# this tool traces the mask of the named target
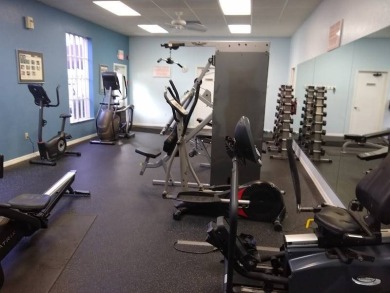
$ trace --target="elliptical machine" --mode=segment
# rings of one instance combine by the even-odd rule
[[[105,95],[100,105],[96,119],[96,127],[97,135],[99,139],[90,141],[91,144],[97,144],[114,145],[118,138],[129,138],[134,137],[135,134],[131,132],[133,121],[133,116],[134,106],[127,104],[127,99],[126,86],[124,86],[124,93],[122,95],[118,73],[114,72],[103,72],[102,77]],[[123,83],[126,85],[125,77],[123,75]]]
[[[71,138],[70,134],[65,133],[65,124],[67,118],[72,116],[69,114],[61,114],[60,117],[62,119],[62,123],[60,131],[58,131],[58,134],[47,141],[43,141],[43,128],[47,123],[43,116],[44,107],[58,107],[60,103],[59,94],[59,86],[57,86],[56,91],[57,100],[56,104],[51,104],[51,101],[47,95],[42,85],[33,84],[29,84],[28,88],[32,95],[33,95],[35,104],[39,107],[38,136],[38,142],[37,142],[39,153],[39,159],[34,159],[30,160],[30,164],[38,164],[54,166],[57,160],[64,155],[70,155],[81,156],[81,153],[77,152],[66,152],[67,144],[66,140]]]
[[[173,82],[169,81],[172,88],[168,86],[163,94],[166,101],[170,106],[174,117],[177,123],[176,126],[177,139],[169,161],[167,169],[170,170],[175,156],[177,153],[180,158],[180,163],[181,183],[182,191],[176,195],[169,195],[168,190],[169,172],[166,173],[165,188],[163,194],[163,198],[173,199],[177,201],[173,215],[174,220],[179,220],[185,214],[225,215],[228,211],[228,206],[230,201],[229,196],[231,192],[231,187],[227,185],[208,186],[208,188],[204,188],[196,174],[191,164],[186,146],[186,137],[188,124],[199,97],[199,91],[203,77],[212,61],[211,59],[195,81],[191,91],[195,93],[190,105],[188,110],[182,105],[176,88]],[[240,206],[239,213],[241,217],[257,221],[270,222],[274,224],[274,230],[278,231],[282,230],[282,222],[285,218],[286,210],[283,197],[283,193],[277,186],[270,182],[265,182],[256,180],[239,186],[239,202]],[[188,170],[191,173],[198,185],[198,191],[190,191],[187,178]],[[260,154],[256,158],[256,164],[260,159]]]

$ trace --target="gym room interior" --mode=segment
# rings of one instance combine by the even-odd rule
[[[324,257],[303,264],[293,257],[296,248],[285,235],[310,235],[316,249],[329,256],[329,247],[321,242],[323,218],[315,216],[330,206],[338,211],[358,210],[357,214],[372,214],[383,228],[387,226],[386,208],[390,177],[385,177],[390,131],[390,0],[266,0],[232,1],[236,6],[227,12],[221,0],[121,0],[136,15],[117,15],[103,8],[100,2],[121,2],[82,0],[0,0],[0,63],[2,67],[1,99],[0,180],[0,292],[58,293],[63,292],[389,292],[388,281],[383,275],[390,271],[390,232],[385,229],[368,232],[366,226],[358,228],[372,236],[362,236],[356,253],[352,232],[341,237],[343,251],[347,250],[347,261],[343,262],[338,249],[331,266]],[[275,266],[258,275],[243,265],[237,245],[246,242],[245,251],[252,245],[284,255],[266,264]],[[225,216],[229,244],[213,244],[210,239],[221,216]],[[283,208],[283,218],[261,219],[262,214],[274,209],[275,201]],[[364,198],[376,198],[379,188],[385,199],[374,211]],[[178,217],[176,204],[187,199],[196,201]],[[278,198],[264,207],[263,187]],[[216,201],[205,208],[200,202],[211,194]],[[165,150],[172,133],[177,135],[170,152]],[[255,243],[244,237],[240,233],[254,235]],[[245,199],[245,191],[261,190]],[[158,32],[147,31],[150,25],[158,25]],[[181,191],[195,191],[178,199]],[[110,137],[104,137],[102,127],[107,127]],[[368,179],[378,184],[373,192]],[[233,31],[236,24],[247,31]],[[180,99],[190,96],[188,106]],[[297,209],[297,193],[302,199]],[[235,208],[237,194],[242,197]],[[250,9],[241,13],[238,6]],[[208,186],[218,186],[212,193]],[[373,245],[381,249],[370,251]]]

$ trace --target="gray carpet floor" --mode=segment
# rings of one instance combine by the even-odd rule
[[[162,198],[163,186],[152,185],[152,179],[164,179],[164,168],[147,169],[143,176],[139,176],[140,164],[145,158],[135,153],[136,147],[162,148],[163,138],[156,134],[137,132],[133,139],[120,141],[114,146],[92,145],[87,142],[72,146],[71,150],[82,152],[82,157],[67,157],[60,159],[55,167],[34,165],[24,162],[5,169],[4,178],[0,180],[0,201],[4,202],[21,193],[42,193],[69,170],[78,170],[73,188],[91,191],[91,198],[64,197],[55,208],[49,220],[49,228],[39,231],[32,236],[22,240],[2,262],[5,275],[5,283],[1,292],[36,293],[57,292],[221,292],[223,281],[222,255],[218,252],[203,254],[182,253],[173,248],[176,240],[204,241],[206,237],[206,225],[216,217],[193,215],[186,215],[179,221],[172,220],[174,201]],[[305,223],[310,214],[296,214],[295,199],[287,160],[271,160],[268,154],[264,154],[260,180],[271,181],[287,193],[284,197],[287,208],[287,216],[283,223],[284,233],[306,233]],[[258,245],[279,247],[283,240],[283,233],[273,231],[273,224],[239,220],[239,231],[252,234],[256,237]],[[320,201],[318,192],[300,165],[303,205],[310,206],[315,205]],[[192,160],[202,182],[209,182],[209,168],[200,167],[199,163],[207,161],[204,156],[195,156]],[[172,174],[178,180],[178,163],[176,159]],[[186,247],[192,253],[206,248]],[[179,188],[170,188],[171,193],[179,192]]]

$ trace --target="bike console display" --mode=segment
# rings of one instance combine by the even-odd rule
[[[33,96],[36,105],[40,106],[41,103],[41,101],[43,105],[48,105],[52,102],[51,101],[47,95],[45,90],[44,89],[41,85],[29,84],[28,87],[29,90]]]

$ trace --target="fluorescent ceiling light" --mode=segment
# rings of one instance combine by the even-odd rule
[[[158,25],[138,25],[139,28],[140,26],[140,28],[145,30],[151,33],[168,33],[168,31],[167,31]]]
[[[93,3],[109,11],[114,14],[115,14],[119,16],[140,16],[140,14],[125,4],[120,1],[93,1]]]
[[[251,25],[228,25],[229,29],[232,34],[247,34],[251,33]]]
[[[219,0],[219,3],[224,15],[251,15],[251,0]]]

